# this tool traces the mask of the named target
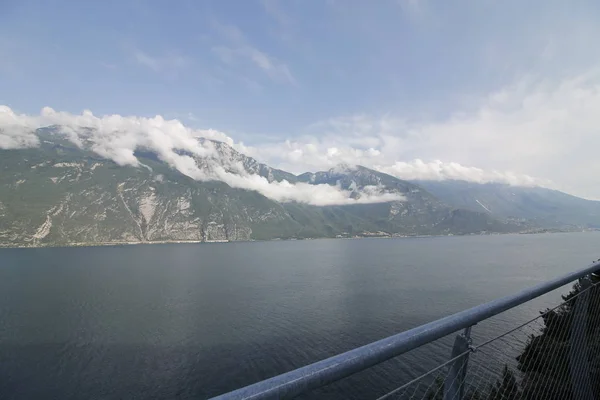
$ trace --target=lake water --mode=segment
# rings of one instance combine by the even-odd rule
[[[519,290],[586,265],[600,256],[600,233],[596,233],[486,236],[397,239],[325,240],[212,244],[150,245],[84,248],[0,249],[0,399],[204,399],[304,365]],[[374,398],[449,357],[449,341],[439,343],[311,394],[308,398]],[[538,314],[545,306],[558,304],[564,288],[474,328],[477,337],[485,337],[502,332]]]

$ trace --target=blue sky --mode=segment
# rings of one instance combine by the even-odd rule
[[[185,116],[191,113],[202,125],[232,131],[293,135],[311,123],[335,116],[362,113],[398,113],[411,118],[437,118],[455,110],[456,105],[512,82],[515,78],[533,71],[546,74],[560,73],[544,55],[545,48],[561,38],[560,25],[597,22],[598,13],[590,13],[588,8],[573,6],[571,2],[554,2],[556,7],[548,7],[546,2],[507,1],[440,2],[384,0],[371,1],[154,1],[128,0],[92,2],[70,1],[55,2],[5,0],[0,29],[7,54],[15,56],[4,69],[1,97],[2,103],[27,112],[36,112],[47,104],[57,109],[74,112],[90,109],[97,113]],[[568,62],[585,62],[586,54],[574,54],[581,59]],[[570,54],[563,54],[558,61],[566,64]],[[597,12],[600,3],[590,2]]]
[[[41,107],[77,114],[88,108],[96,115],[111,114],[174,118],[195,129],[216,129],[243,143],[242,149],[266,162],[295,170],[324,168],[352,156],[351,150],[374,150],[386,156],[363,163],[402,175],[413,161],[453,163],[503,174],[510,172],[553,181],[557,187],[591,197],[600,197],[600,191],[588,189],[597,183],[591,172],[576,185],[554,162],[558,158],[585,158],[590,141],[598,142],[593,110],[579,116],[578,90],[586,92],[586,105],[597,100],[598,41],[600,37],[600,3],[593,1],[504,1],[360,0],[169,1],[62,1],[2,0],[0,8],[0,103],[21,114],[38,114]],[[337,149],[327,161],[309,161],[306,145],[314,145],[326,155]],[[558,124],[541,112],[551,109],[570,114]],[[570,175],[600,167],[586,164],[569,169]],[[547,142],[551,143],[543,149],[544,157],[531,149],[531,143]],[[570,103],[556,104],[556,96],[573,99]],[[576,137],[580,146],[565,146]],[[497,131],[509,123],[516,128]],[[344,159],[336,155],[348,151]]]

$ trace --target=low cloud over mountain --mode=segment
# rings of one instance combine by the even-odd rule
[[[177,120],[166,120],[159,115],[153,118],[112,116],[96,117],[89,111],[85,111],[80,115],[58,112],[48,107],[44,108],[39,116],[17,115],[9,107],[1,106],[0,111],[0,148],[7,149],[29,148],[39,146],[40,142],[34,131],[42,127],[51,127],[79,147],[89,149],[97,154],[122,166],[140,166],[140,162],[134,153],[139,150],[153,151],[161,160],[185,175],[199,181],[220,180],[232,187],[256,191],[274,200],[281,202],[292,201],[320,206],[327,205],[366,204],[403,200],[399,193],[392,193],[377,185],[369,185],[353,190],[343,190],[340,186],[324,185],[313,185],[291,182],[287,180],[270,180],[263,176],[248,172],[234,160],[219,152],[211,141],[199,140],[201,138],[218,139],[233,145],[232,139],[217,131],[211,130],[195,130],[187,127]]]

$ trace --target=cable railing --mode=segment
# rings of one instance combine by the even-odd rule
[[[349,351],[306,366],[213,398],[217,400],[252,399],[290,399],[330,384],[457,332],[448,360],[425,373],[383,394],[374,394],[373,399],[482,400],[593,399],[600,400],[600,260],[587,267],[537,285],[513,295],[504,297],[457,313]],[[561,287],[575,282],[572,292],[563,297],[563,302],[515,326],[507,326],[491,337],[474,339],[478,324],[487,322],[491,318]]]

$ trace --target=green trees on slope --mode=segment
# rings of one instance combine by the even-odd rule
[[[600,284],[589,287],[587,295],[587,324],[584,335],[585,344],[577,342],[572,333],[572,325],[579,322],[575,317],[578,301],[584,301],[580,293],[585,289],[577,282],[568,294],[563,296],[564,304],[555,309],[542,311],[543,328],[539,334],[530,336],[524,349],[517,359],[517,372],[505,365],[500,379],[488,387],[475,387],[466,389],[465,400],[577,400],[577,383],[573,382],[573,371],[587,361],[590,389],[596,399],[600,399]],[[443,400],[443,382],[439,377],[425,396],[429,400]],[[575,358],[575,363],[571,366],[571,353],[578,344],[587,352],[587,360]]]
[[[584,343],[576,343],[572,335],[572,325],[579,322],[574,319],[578,301],[584,300],[580,295],[582,288],[580,284],[576,283],[570,293],[563,297],[565,304],[555,310],[547,310],[543,317],[544,327],[541,334],[531,336],[522,354],[517,358],[519,370],[523,377],[520,384],[523,391],[523,398],[529,400],[545,399],[552,400],[575,400],[574,387],[571,370],[579,365],[571,365],[571,352],[574,346],[578,344],[587,349],[587,360],[575,359],[576,364],[587,362],[589,370],[589,381],[596,398],[600,398],[600,286],[594,286],[590,288],[588,293],[587,320]]]

